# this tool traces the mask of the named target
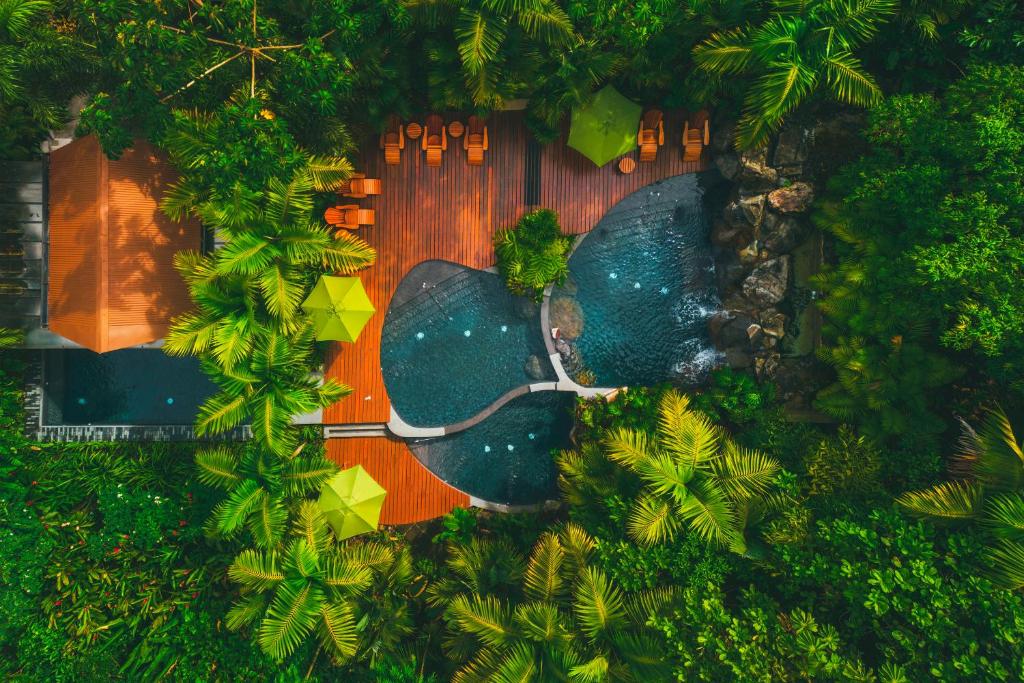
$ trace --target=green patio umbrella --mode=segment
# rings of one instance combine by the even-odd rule
[[[358,535],[376,530],[386,492],[360,465],[342,471],[330,479],[321,490],[319,505],[339,541]]]
[[[367,322],[374,313],[375,309],[368,297],[359,278],[355,277],[322,276],[312,292],[301,305],[302,309],[313,319],[317,342],[330,340],[354,342]]]
[[[636,139],[639,121],[642,110],[641,106],[627,99],[613,87],[609,85],[600,90],[586,106],[573,110],[568,145],[583,154],[599,167],[637,147]]]

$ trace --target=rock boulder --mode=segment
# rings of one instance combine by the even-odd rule
[[[814,191],[810,184],[803,182],[797,182],[785,187],[775,189],[768,194],[768,202],[773,210],[786,214],[801,213],[807,210],[814,198]]]
[[[758,265],[745,280],[742,287],[744,295],[752,301],[763,307],[773,306],[784,299],[788,290],[790,269],[790,257],[785,255],[764,262]]]

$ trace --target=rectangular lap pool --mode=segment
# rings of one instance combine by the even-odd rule
[[[127,349],[101,354],[82,349],[45,351],[43,358],[43,425],[192,425],[200,404],[216,391],[216,387],[200,370],[199,362],[193,358],[173,358],[156,349]]]

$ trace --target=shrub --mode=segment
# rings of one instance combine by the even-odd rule
[[[573,244],[573,237],[562,235],[556,212],[548,209],[542,209],[527,214],[521,218],[515,227],[503,229],[496,234],[494,242],[499,269],[510,291],[516,294],[529,296],[540,302],[545,287],[550,284],[562,284],[568,275],[568,256]]]

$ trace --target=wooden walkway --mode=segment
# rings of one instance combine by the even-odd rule
[[[526,211],[543,206],[558,211],[564,231],[579,235],[592,229],[609,208],[631,193],[655,181],[680,174],[702,170],[703,164],[682,162],[682,117],[666,115],[666,142],[654,163],[639,164],[630,176],[618,172],[615,161],[600,169],[565,144],[565,138],[545,147],[531,146],[522,112],[492,114],[488,122],[490,147],[483,167],[469,167],[460,139],[451,139],[440,168],[428,168],[417,141],[408,140],[399,166],[387,166],[374,139],[363,148],[358,170],[382,180],[382,195],[357,202],[376,211],[376,226],[361,229],[361,236],[378,251],[377,264],[359,274],[377,311],[354,344],[334,344],[327,357],[327,375],[353,388],[353,395],[324,410],[324,424],[387,423],[391,414],[380,365],[381,331],[389,303],[402,278],[417,264],[437,258],[480,269],[494,265],[492,239],[496,230],[513,224]],[[407,524],[438,517],[470,502],[468,496],[444,483],[424,467],[401,440],[383,437],[328,439],[328,456],[342,467],[361,464],[388,492],[381,518],[382,524]],[[537,204],[529,204],[528,180]]]

